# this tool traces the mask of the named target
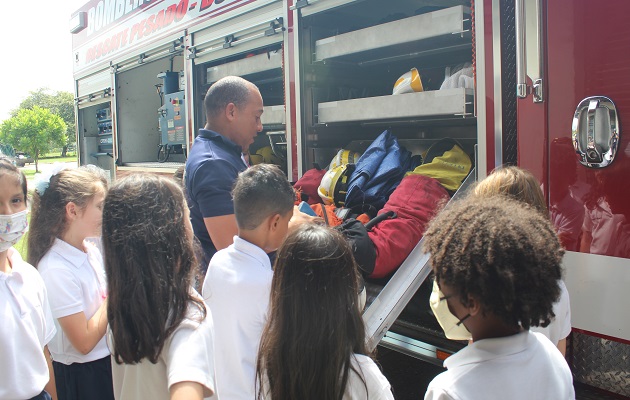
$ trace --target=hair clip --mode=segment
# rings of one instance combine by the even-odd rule
[[[35,186],[35,191],[41,196],[43,196],[47,188],[49,187],[51,178],[63,170],[67,168],[64,164],[58,163],[54,163],[51,167],[39,174],[35,180],[34,184]]]

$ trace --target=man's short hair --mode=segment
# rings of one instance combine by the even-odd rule
[[[484,198],[470,196],[465,200],[456,202],[437,215],[426,230],[424,237],[424,250],[430,253],[430,259],[436,279],[454,289],[465,306],[470,295],[481,303],[483,312],[492,313],[507,324],[527,329],[531,326],[547,326],[554,316],[552,309],[560,295],[561,261],[564,252],[548,217],[526,204],[503,196]]]
[[[295,202],[295,191],[281,170],[276,166],[268,164],[259,164],[248,169],[239,174],[232,193],[237,224],[240,229],[252,230],[258,227],[268,217],[278,214],[283,216],[292,210]]]
[[[208,90],[204,99],[204,105],[208,119],[209,118],[215,117],[226,108],[229,103],[233,103],[238,107],[244,106],[248,101],[253,84],[245,79],[235,76],[228,76],[214,83]]]

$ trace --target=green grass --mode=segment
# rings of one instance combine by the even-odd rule
[[[46,155],[38,160],[39,165],[40,164],[48,164],[58,162],[73,162],[77,161],[77,157],[76,155],[64,157],[56,156],[58,157],[48,157],[48,155]]]

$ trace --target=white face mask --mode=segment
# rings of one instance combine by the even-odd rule
[[[20,240],[20,239],[28,230],[27,210],[26,210],[10,215],[0,215],[0,252],[6,251],[12,246]]]
[[[447,338],[453,340],[468,340],[472,339],[472,335],[462,322],[471,315],[469,314],[461,320],[452,314],[449,309],[446,298],[439,288],[436,280],[434,280],[432,292],[430,298],[430,306],[438,322],[442,328]]]

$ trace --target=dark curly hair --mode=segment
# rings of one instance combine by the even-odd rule
[[[561,296],[558,281],[561,277],[561,260],[564,252],[549,220],[538,211],[522,203],[503,196],[481,199],[470,195],[467,199],[454,203],[440,213],[430,224],[424,236],[424,250],[430,253],[433,271],[437,280],[450,286],[459,293],[462,302],[466,307],[469,296],[479,300],[484,313],[491,313],[510,325],[528,329],[532,326],[547,326],[554,316],[551,305]]]

